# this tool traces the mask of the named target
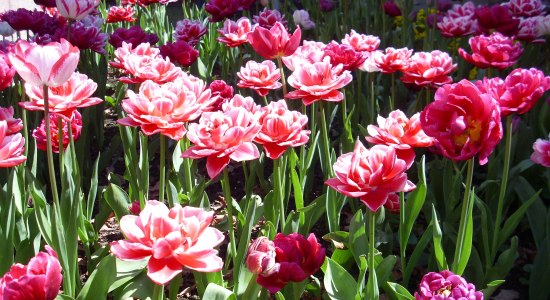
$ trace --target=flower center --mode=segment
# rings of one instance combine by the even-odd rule
[[[443,296],[448,297],[451,293],[451,286],[445,286],[441,288],[437,291],[436,292],[437,295],[445,295]]]

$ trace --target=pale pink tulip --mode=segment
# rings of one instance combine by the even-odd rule
[[[7,130],[6,135],[11,135],[16,133],[23,129],[23,123],[21,119],[13,117],[14,112],[14,108],[10,106],[11,107],[3,108],[5,107],[0,107],[0,121],[6,121],[8,129]]]
[[[323,61],[312,64],[298,65],[293,73],[288,77],[288,83],[296,89],[286,95],[286,98],[293,99],[302,99],[304,105],[309,105],[317,101],[322,100],[334,102],[338,102],[342,101],[344,97],[343,93],[337,90],[351,83],[352,77],[349,71],[342,71],[343,65],[333,67],[330,62],[330,58],[326,57]]]
[[[260,63],[251,60],[246,63],[245,67],[241,67],[240,72],[236,72],[239,79],[238,86],[242,88],[249,88],[254,90],[261,96],[266,96],[269,92],[269,90],[275,90],[281,88],[282,85],[279,81],[281,77],[279,70],[273,62],[268,60]]]
[[[196,94],[185,84],[192,85],[186,75],[182,76],[173,81],[161,85],[149,80],[142,83],[137,94],[130,90],[127,91],[128,98],[123,100],[122,107],[127,114],[125,118],[118,120],[118,123],[125,126],[139,126],[145,135],[151,135],[158,133],[165,135],[174,140],[180,140],[185,135],[186,131],[185,124],[198,118],[202,112],[204,105],[204,101],[209,100],[210,96],[209,90],[203,93]]]
[[[45,247],[46,252],[40,252],[29,261],[27,265],[23,265],[19,263],[13,265],[10,269],[0,280],[0,299],[7,300],[52,300],[56,298],[59,292],[62,281],[61,266],[56,253],[48,244]]]
[[[12,167],[20,164],[26,160],[24,153],[25,140],[20,133],[8,135],[8,127],[7,122],[2,120],[0,123],[0,167],[3,168]]]
[[[182,207],[178,204],[169,210],[165,204],[150,199],[138,216],[132,215],[123,216],[120,221],[120,227],[126,239],[113,242],[110,245],[112,253],[119,259],[133,261],[137,260],[148,259],[147,274],[152,281],[159,285],[165,285],[177,275],[181,273],[183,267],[202,272],[218,272],[223,266],[223,260],[217,255],[218,251],[213,249],[224,240],[223,234],[218,230],[210,226],[214,213],[205,211],[201,208],[187,207]]]
[[[275,244],[266,237],[262,236],[253,241],[249,246],[246,258],[246,265],[248,269],[251,272],[255,274],[263,274],[264,276],[268,276],[279,270],[276,267],[276,261]]]
[[[108,63],[115,68],[124,69],[125,58],[130,55],[140,56],[145,57],[156,58],[161,57],[159,48],[151,47],[150,43],[142,43],[135,46],[131,43],[126,43],[128,42],[123,41],[121,47],[117,48],[114,52],[115,60]]]
[[[535,143],[533,145],[533,149],[534,151],[530,158],[533,162],[541,165],[545,167],[550,168],[550,140],[545,140],[541,139],[537,139]],[[549,134],[549,139],[550,139],[550,135]]]
[[[60,15],[68,19],[81,20],[92,12],[95,11],[99,4],[100,0],[56,0],[56,6],[58,11]]]
[[[259,118],[259,122],[262,126],[260,131],[253,141],[263,145],[267,157],[274,159],[278,158],[290,147],[296,147],[308,143],[310,131],[304,129],[308,122],[307,116],[295,111],[288,110],[285,100],[278,100],[280,101],[270,103],[261,109]]]
[[[52,87],[56,87],[61,85],[68,80],[76,68],[79,58],[79,49],[73,46],[64,39],[59,42],[52,42],[45,45],[40,45],[23,40],[19,40],[8,55],[10,63],[13,65],[19,75],[29,84],[37,86],[46,85]]]
[[[48,88],[48,103],[50,112],[58,114],[59,116],[68,120],[70,119],[74,110],[78,108],[82,108],[92,106],[101,103],[101,99],[92,96],[98,86],[94,81],[90,79],[84,74],[74,72],[68,80],[60,86]],[[35,111],[43,111],[45,106],[43,91],[42,87],[25,84],[26,93],[32,101],[19,103],[20,106],[28,110]]]
[[[249,42],[247,37],[248,33],[252,31],[252,26],[250,21],[251,20],[245,17],[242,17],[235,22],[229,19],[225,20],[224,23],[223,29],[219,29],[218,31],[221,36],[217,40],[220,42],[225,44],[229,47],[236,47]]]
[[[342,39],[342,43],[353,47],[356,51],[367,52],[371,52],[377,50],[380,44],[380,40],[378,37],[370,35],[361,34],[352,29],[350,34],[346,34],[344,39]]]
[[[231,159],[239,161],[253,160],[259,158],[259,152],[257,146],[251,142],[260,130],[261,126],[258,122],[256,116],[245,107],[233,103],[235,98],[240,99],[235,96],[233,100],[223,105],[223,111],[208,112],[204,112],[198,122],[190,124],[187,134],[187,138],[194,144],[182,154],[182,157],[196,159],[207,157],[206,168],[210,178],[216,177],[229,163]]]
[[[389,195],[393,193],[410,191],[415,188],[414,184],[407,180],[407,163],[396,155],[396,150],[393,146],[380,145],[376,145],[369,149],[365,148],[360,141],[357,141],[353,152],[344,154],[339,157],[334,165],[334,170],[336,177],[328,179],[325,183],[332,188],[348,197],[359,198],[371,211],[376,212],[380,207],[386,203]]]
[[[402,70],[404,75],[401,78],[401,82],[414,84],[418,86],[426,86],[428,85],[436,88],[444,84],[451,83],[453,79],[448,75],[457,69],[457,64],[453,64],[452,58],[448,53],[437,50],[430,52],[417,52],[410,58],[410,62],[404,70]]]
[[[506,3],[508,7],[513,14],[518,17],[529,17],[538,16],[544,14],[546,6],[541,0],[510,0]]]
[[[385,48],[385,52],[377,51],[373,52],[373,59],[376,65],[381,71],[383,73],[393,73],[397,71],[402,71],[409,65],[410,59],[413,51],[406,48],[395,49],[391,47]]]
[[[321,62],[325,56],[324,49],[326,45],[322,42],[310,41],[303,41],[303,45],[298,47],[294,53],[294,54],[282,58],[282,60],[286,66],[289,70],[294,71],[296,66],[304,64],[312,64],[317,62]]]
[[[131,54],[124,57],[123,67],[127,74],[131,75],[131,77],[123,77],[119,78],[120,81],[126,83],[141,83],[147,80],[151,80],[159,84],[169,82],[174,80],[181,75],[183,71],[178,67],[171,63],[169,58],[164,59],[161,57],[153,57]]]

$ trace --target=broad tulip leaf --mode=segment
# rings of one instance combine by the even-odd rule
[[[341,266],[337,263],[331,259],[327,257],[326,260],[326,267],[324,281],[324,285],[330,299],[340,300],[343,299],[355,299],[356,289],[357,283],[353,277]]]

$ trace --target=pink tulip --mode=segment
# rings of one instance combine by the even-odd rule
[[[341,64],[344,70],[352,71],[360,67],[364,62],[367,58],[369,54],[368,52],[356,51],[352,46],[344,44],[339,44],[335,41],[331,41],[323,50],[326,57],[330,57],[330,61],[331,65],[336,66]]]
[[[58,114],[61,117],[70,120],[73,111],[77,108],[82,108],[92,106],[101,103],[101,99],[92,96],[98,86],[94,81],[90,79],[84,74],[74,72],[68,80],[59,87],[48,87],[48,103],[50,112]],[[43,90],[40,86],[35,86],[25,83],[25,90],[31,101],[18,103],[20,106],[28,110],[35,111],[44,111],[44,99]]]
[[[20,133],[9,134],[9,129],[7,121],[1,120],[0,123],[0,168],[4,168],[16,166],[20,164],[26,160],[24,153],[25,140]]]
[[[521,44],[516,42],[511,38],[506,37],[499,33],[495,32],[489,36],[485,36],[481,35],[470,38],[469,42],[472,52],[472,54],[467,53],[464,49],[460,48],[459,53],[466,61],[480,68],[486,68],[491,67],[502,70],[512,65],[516,62],[523,51]]]
[[[221,110],[224,103],[229,102],[233,98],[234,94],[233,87],[229,85],[223,80],[214,80],[208,87],[211,92],[211,96],[212,106],[209,111],[216,111]]]
[[[543,72],[534,68],[528,69],[523,69],[519,68],[514,70],[503,80],[500,78],[485,78],[481,81],[476,82],[477,87],[483,92],[491,94],[497,101],[500,107],[503,118],[514,113],[520,114],[524,114],[529,111],[546,91],[550,89],[550,76],[545,76]]]
[[[125,58],[131,55],[143,57],[149,57],[155,59],[160,57],[160,49],[153,47],[148,43],[140,43],[134,47],[132,43],[128,43],[123,41],[120,47],[117,48],[114,52],[115,60],[108,63],[115,68],[124,69]]]
[[[476,33],[479,29],[478,27],[477,20],[472,16],[464,16],[458,17],[444,16],[441,20],[437,22],[437,27],[440,31],[441,35],[445,37],[460,37],[465,36]]]
[[[66,149],[70,142],[70,138],[68,128],[68,126],[71,126],[73,141],[77,141],[81,135],[82,123],[82,116],[77,110],[73,110],[72,115],[69,121],[60,117],[56,114],[52,112],[49,116],[50,120],[50,129],[52,141],[52,151],[59,154],[59,128],[58,123],[61,119],[62,127],[62,141],[63,149]],[[47,151],[47,146],[45,120],[43,119],[39,127],[33,130],[32,134],[36,141],[37,148],[43,151]]]
[[[217,40],[222,43],[231,48],[239,46],[243,44],[248,43],[248,33],[252,31],[252,27],[249,18],[243,17],[235,21],[228,19],[224,22],[223,29],[219,29],[218,31],[221,36]]]
[[[48,244],[45,247],[46,252],[40,252],[30,260],[26,266],[18,263],[12,266],[9,271],[0,279],[0,299],[9,300],[18,300],[22,299],[29,300],[52,300],[56,298],[62,282],[61,266],[56,253]]]
[[[304,129],[308,122],[307,116],[295,111],[289,111],[284,99],[279,101],[270,103],[260,110],[259,123],[263,126],[254,140],[255,142],[263,145],[267,157],[273,159],[277,159],[286,151],[288,147],[296,147],[308,143],[310,131]]]
[[[513,15],[519,17],[529,17],[538,16],[544,14],[546,9],[546,5],[540,0],[510,0],[506,3]]]
[[[169,210],[165,204],[150,199],[138,216],[132,215],[123,216],[120,221],[120,227],[126,239],[113,242],[110,245],[112,253],[121,260],[139,260],[148,258],[147,275],[152,281],[159,285],[165,285],[177,275],[181,273],[183,267],[202,272],[217,272],[224,266],[221,258],[217,256],[218,251],[213,249],[225,239],[221,232],[210,225],[214,216],[214,212],[207,212],[200,208],[188,207],[182,207],[178,204]]]
[[[521,18],[519,26],[519,31],[516,37],[519,40],[523,41],[536,43],[540,42],[544,42],[543,38],[538,37],[543,35],[539,33],[539,23],[544,22],[545,17],[541,16],[534,16],[536,17]]]
[[[381,71],[383,73],[393,73],[397,71],[402,71],[408,66],[413,51],[406,48],[395,49],[391,47],[385,48],[385,52],[379,52],[377,51],[373,52],[373,59],[376,65]]]
[[[111,6],[109,9],[106,22],[108,23],[127,22],[133,22],[137,20],[134,16],[135,14],[135,10],[133,7],[129,6],[123,7],[125,6]]]
[[[269,29],[257,25],[248,35],[248,40],[254,50],[261,56],[267,59],[273,59],[290,55],[295,52],[300,43],[301,37],[301,31],[299,27],[290,36],[283,24],[277,22]]]
[[[509,37],[516,35],[518,31],[519,19],[514,16],[508,6],[506,5],[495,4],[490,6],[486,5],[484,6],[478,6],[475,11],[475,15],[480,29],[484,33],[488,34],[492,32],[498,32]]]
[[[325,183],[332,188],[348,197],[359,198],[371,211],[376,212],[380,207],[386,203],[389,194],[399,192],[405,192],[413,190],[415,187],[413,183],[407,180],[407,176],[406,171],[408,166],[406,162],[398,157],[396,153],[396,149],[392,146],[380,145],[376,145],[369,149],[365,148],[360,141],[357,141],[353,152],[344,154],[339,157],[334,165],[334,170],[336,177],[328,179]]]
[[[363,51],[371,52],[377,50],[380,44],[380,40],[378,37],[370,35],[361,34],[352,29],[350,34],[346,34],[344,39],[342,39],[342,43],[353,47],[356,51],[365,52]]]
[[[545,167],[550,168],[550,140],[545,140],[541,139],[537,139],[535,143],[533,145],[533,149],[534,151],[530,158],[534,163],[539,164]],[[549,134],[549,139],[550,139],[550,135]]]
[[[430,52],[417,52],[411,57],[409,65],[403,70],[404,75],[400,79],[405,83],[410,83],[419,86],[426,86],[437,87],[452,82],[452,78],[448,75],[457,69],[457,64],[453,64],[452,58],[448,53],[437,50]]]
[[[13,78],[15,74],[15,69],[9,62],[7,55],[5,55],[0,49],[0,91],[10,86],[12,82]]]
[[[435,101],[431,103],[421,112],[420,119],[422,128],[427,135],[435,138],[437,149],[446,157],[453,160],[467,160],[477,155],[481,165],[487,163],[487,159],[503,136],[499,105],[490,94],[483,93],[472,83],[466,80],[462,80],[458,83],[444,85],[435,92]]]
[[[92,12],[95,11],[99,4],[100,0],[56,0],[56,6],[59,14],[68,19],[80,20],[88,15]]]
[[[309,41],[304,41],[302,46],[299,46],[293,54],[289,56],[281,57],[283,62],[289,70],[294,71],[296,67],[295,66],[306,64],[311,64],[323,61],[325,54],[324,49],[326,46],[323,42]]]
[[[304,105],[309,105],[314,102],[321,100],[336,102],[342,101],[344,97],[342,93],[338,90],[351,82],[352,76],[349,71],[342,71],[343,66],[339,65],[335,67],[332,66],[328,57],[322,61],[312,64],[298,65],[293,73],[288,78],[288,83],[296,89],[286,95],[286,98],[293,99],[302,99]]]
[[[275,9],[273,10],[265,8],[257,15],[253,16],[253,22],[258,26],[268,29],[270,29],[278,22],[283,25],[286,30],[287,26],[287,22],[284,16],[279,11]]]
[[[399,196],[395,193],[390,193],[386,202],[384,205],[384,208],[390,213],[394,214],[398,214],[400,211],[400,203]]]
[[[447,270],[444,270],[438,273],[434,272],[427,273],[422,279],[419,285],[418,290],[414,295],[416,300],[429,300],[436,299],[459,300],[463,299],[478,300],[483,300],[484,298],[482,291],[477,291],[473,284],[466,282],[466,280],[460,276],[453,273]]]
[[[248,97],[249,101],[244,100],[240,95],[236,95],[231,101],[223,105],[223,111],[208,112],[204,112],[197,123],[190,123],[187,137],[194,145],[185,151],[181,157],[197,159],[207,156],[206,168],[210,178],[215,178],[229,163],[230,159],[237,161],[253,160],[259,158],[259,151],[252,141],[259,131],[261,127],[253,113],[242,104],[253,103],[252,99]],[[233,103],[236,101],[244,102],[246,103]]]
[[[198,118],[202,112],[203,107],[205,102],[209,100],[210,96],[209,90],[205,90],[203,85],[203,92],[196,94],[183,83],[192,80],[186,76],[178,77],[174,82],[169,82],[161,85],[149,80],[142,83],[137,94],[130,90],[127,91],[128,98],[123,100],[122,107],[127,115],[125,118],[118,120],[118,123],[125,126],[139,126],[145,135],[151,135],[159,133],[168,137],[174,140],[181,140],[186,133],[185,124]]]
[[[6,121],[7,126],[7,130],[6,135],[11,135],[16,133],[23,129],[23,123],[21,119],[13,117],[14,112],[14,108],[10,106],[10,107],[3,108],[5,107],[0,107],[0,121]]]
[[[436,141],[424,133],[421,127],[419,118],[420,114],[416,113],[409,120],[404,113],[399,110],[391,111],[387,119],[380,116],[377,119],[378,126],[372,125],[368,125],[367,130],[370,136],[367,136],[366,139],[369,143],[383,145],[393,146],[396,150],[397,156],[406,161],[409,168],[414,160],[415,156],[413,148],[432,146]]]
[[[259,63],[251,60],[246,63],[245,67],[241,67],[240,72],[236,72],[239,79],[238,86],[242,88],[249,88],[254,90],[261,96],[266,96],[269,92],[269,90],[275,90],[281,88],[282,85],[279,81],[281,77],[279,70],[273,62],[269,60]]]
[[[61,42],[53,42],[43,46],[28,42],[20,39],[8,56],[10,62],[14,67],[19,75],[28,83],[32,85],[39,86],[46,85],[52,87],[56,87],[61,85],[69,79],[76,68],[79,58],[79,49],[71,45],[68,41],[61,39]]]
[[[288,282],[302,282],[317,271],[323,263],[325,259],[325,250],[318,242],[313,232],[307,238],[297,233],[292,233],[288,235],[277,233],[275,240],[271,242],[264,237],[260,237],[249,246],[249,250],[246,262],[250,271],[258,275],[256,281],[271,293],[276,293],[284,287]]]

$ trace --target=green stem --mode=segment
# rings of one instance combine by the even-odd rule
[[[166,157],[165,159],[166,147],[166,139],[164,135],[160,134],[160,168],[159,189],[159,197],[158,201],[160,202],[164,202],[165,182],[165,163]],[[169,203],[170,207],[171,206],[175,205],[173,203]]]
[[[154,284],[153,294],[152,296],[152,300],[164,300],[164,287],[165,286],[161,285]]]
[[[326,104],[322,101],[319,103],[320,105],[321,131],[323,148],[325,157],[324,156],[325,166],[326,170],[324,170],[326,178],[333,177],[333,171],[332,166],[330,160],[330,146],[328,132],[327,124],[325,114],[324,104]]]
[[[280,224],[280,231],[284,233],[285,219],[285,209],[284,198],[282,192],[282,188],[280,164],[280,158],[273,160],[273,165],[274,171],[273,169],[274,181],[274,190],[277,201],[278,206],[279,204]]]
[[[391,91],[390,108],[390,112],[393,111],[394,107],[395,97],[395,73],[394,71],[391,75]]]
[[[463,242],[465,237],[466,231],[467,220],[466,215],[468,210],[468,206],[470,195],[472,188],[473,170],[474,172],[475,157],[468,160],[467,173],[464,196],[463,201],[459,229],[455,251],[453,264],[453,268],[457,266],[463,250]]]
[[[376,225],[375,212],[368,210],[369,249],[368,267],[369,273],[369,284],[371,288],[367,290],[369,290],[369,294],[366,299],[379,300],[379,294],[375,266],[375,227]]]
[[[279,57],[277,57],[277,61],[279,69],[281,76],[282,85],[283,91],[283,98],[286,96],[287,92],[286,80],[283,67],[281,58]]]
[[[264,104],[265,105],[267,106],[269,102],[268,103],[267,96],[263,96]]]
[[[399,237],[401,237],[403,228],[406,220],[405,207],[404,196],[404,192],[400,192],[399,197],[400,205],[399,209],[400,219],[399,233]],[[404,245],[400,243],[400,252],[401,258],[400,258],[402,274],[407,274],[405,273],[406,267],[406,252],[407,244]],[[408,282],[409,278],[407,278],[403,277],[403,281],[406,287]]]
[[[491,257],[491,263],[495,259],[497,251],[499,234],[500,234],[500,229],[504,203],[504,200],[506,193],[511,156],[512,141],[512,137],[513,133],[512,126],[513,116],[511,115],[506,118],[506,129],[505,148],[504,167],[502,171],[502,176],[499,195],[493,235]]]
[[[59,165],[60,177],[63,178],[63,173],[64,169],[63,162],[63,154],[64,150],[63,143],[63,124],[62,120],[58,115],[57,119],[58,127],[58,157]]]
[[[230,240],[229,248],[229,252],[228,254],[233,262],[234,264],[234,260],[236,253],[236,248],[234,232],[233,223],[233,210],[232,203],[231,190],[228,172],[227,167],[223,171],[222,187],[227,207],[228,217],[229,236]],[[234,278],[238,279],[238,274],[234,274]]]
[[[47,156],[48,169],[50,180],[51,190],[54,206],[55,204],[56,209],[59,209],[59,201],[57,188],[54,168],[54,164],[52,148],[51,131],[50,127],[49,108],[49,94],[48,86],[44,85],[43,86],[44,107],[45,127],[46,128]]]

